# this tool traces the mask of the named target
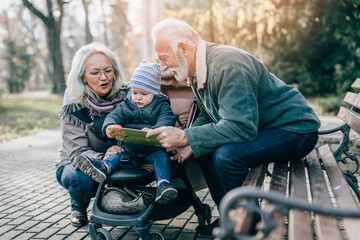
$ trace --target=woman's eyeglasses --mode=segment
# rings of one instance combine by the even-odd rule
[[[112,68],[108,68],[103,70],[99,70],[85,71],[85,72],[90,74],[92,77],[96,78],[100,78],[102,74],[103,73],[104,73],[106,77],[112,76],[114,72],[114,69]]]

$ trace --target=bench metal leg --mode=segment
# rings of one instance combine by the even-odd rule
[[[358,182],[357,178],[349,171],[345,172],[347,173],[344,173],[345,178],[352,189],[356,195],[359,201],[360,201],[360,194]]]

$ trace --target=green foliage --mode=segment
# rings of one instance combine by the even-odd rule
[[[59,126],[59,119],[57,114],[61,108],[62,102],[61,98],[58,96],[43,97],[39,98],[31,97],[21,94],[22,95],[16,94],[12,95],[4,94],[1,99],[0,104],[0,142],[18,137],[19,136],[30,134],[43,130]]]
[[[256,1],[250,0],[233,0],[211,1],[198,0],[191,2],[180,0],[167,5],[167,16],[183,19],[196,28],[205,40],[226,44],[242,48],[260,58],[273,73],[289,84],[296,84],[301,92],[308,96],[325,96],[329,94],[340,94],[349,89],[351,84],[360,74],[360,0],[297,0],[293,1],[281,0]]]
[[[25,82],[29,80],[30,73],[33,67],[33,62],[34,58],[33,55],[28,53],[28,46],[24,43],[20,43],[14,39],[10,38],[5,39],[4,42],[6,46],[7,53],[4,58],[8,65],[8,73],[6,79],[8,89],[10,93],[18,93],[23,91],[25,87]]]
[[[351,107],[351,106],[343,101],[345,94],[341,94],[343,95],[329,95],[316,101],[316,104],[321,108],[321,112],[324,113],[328,113],[337,114],[341,106]]]
[[[301,92],[307,95],[320,95],[324,96],[330,93],[335,94],[340,94],[350,89],[350,85],[360,74],[360,4],[359,0],[317,0],[313,1],[296,1],[303,4],[296,15],[296,19],[283,19],[283,25],[289,30],[291,26],[290,36],[283,35],[273,45],[270,51],[274,57],[268,64],[270,69],[286,82],[297,84]]]

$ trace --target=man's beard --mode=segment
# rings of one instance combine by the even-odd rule
[[[182,56],[178,50],[176,53],[176,59],[178,63],[179,67],[177,68],[170,68],[165,71],[162,72],[162,77],[165,78],[176,77],[174,78],[178,81],[183,81],[187,79],[188,77],[188,63],[186,59],[183,55]],[[176,75],[172,74],[176,71]]]

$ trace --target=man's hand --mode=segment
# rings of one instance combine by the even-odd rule
[[[176,161],[179,163],[182,163],[189,158],[192,154],[192,150],[190,146],[191,145],[187,145],[187,146],[179,148],[176,149],[176,151],[172,151],[176,153],[175,155],[170,157],[171,160]]]
[[[149,136],[157,135],[157,138],[164,148],[175,148],[187,146],[189,144],[185,134],[184,130],[179,129],[174,127],[160,127],[158,128],[149,130],[147,134],[146,133],[146,137],[151,137]]]
[[[117,154],[119,152],[123,152],[124,150],[121,146],[115,145],[109,148],[108,149],[103,159],[105,159],[110,156],[113,155]]]

